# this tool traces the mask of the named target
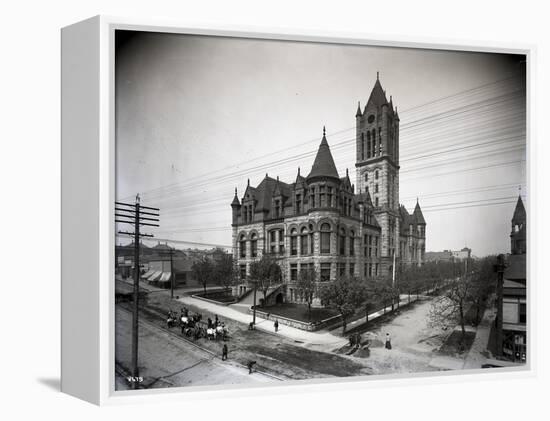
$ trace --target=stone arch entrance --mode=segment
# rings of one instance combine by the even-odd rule
[[[284,302],[284,297],[283,293],[279,293],[276,295],[275,302],[277,304],[283,304]]]

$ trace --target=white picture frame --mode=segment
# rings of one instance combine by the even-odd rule
[[[476,378],[482,370],[470,370],[460,373],[424,373],[407,376],[388,375],[371,378],[360,377],[301,381],[257,387],[208,387],[116,392],[114,387],[114,224],[115,178],[114,87],[114,33],[116,29],[268,39],[339,43],[345,44],[526,54],[527,58],[527,184],[533,171],[531,140],[531,99],[534,46],[478,42],[465,44],[451,40],[434,43],[430,40],[379,37],[372,35],[345,33],[328,33],[298,30],[288,31],[270,27],[258,33],[256,28],[237,27],[228,25],[199,25],[162,21],[98,16],[62,29],[62,293],[62,366],[61,391],[98,405],[146,401],[150,402],[213,397],[244,396],[274,393],[293,393],[297,390],[310,392],[359,387],[363,388],[430,382],[445,377],[445,381],[468,381]],[[483,373],[484,378],[507,378],[533,376],[536,371],[537,356],[529,333],[528,364],[520,369],[510,368]],[[532,321],[536,312],[536,281],[530,277],[528,319]],[[528,278],[533,262],[531,252],[528,256]],[[528,206],[528,217],[532,220],[532,206]],[[84,295],[86,300],[76,300]]]

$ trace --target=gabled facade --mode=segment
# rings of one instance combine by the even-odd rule
[[[348,170],[342,178],[338,172],[332,156],[324,127],[322,138],[310,172],[305,178],[298,169],[296,179],[289,184],[267,175],[257,187],[252,187],[249,182],[240,200],[236,192],[231,204],[234,256],[243,280],[249,274],[250,264],[266,252],[278,258],[282,269],[287,301],[300,301],[294,285],[301,269],[315,267],[322,281],[334,280],[339,276],[350,275],[363,278],[392,274],[394,263],[423,264],[426,223],[418,202],[412,215],[399,203],[399,117],[390,97],[389,103],[378,78],[363,111],[359,106],[356,115],[356,169],[358,192],[350,182]]]

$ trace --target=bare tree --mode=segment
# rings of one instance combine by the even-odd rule
[[[300,293],[301,296],[304,297],[306,302],[308,306],[308,320],[311,320],[311,306],[315,293],[317,289],[317,273],[314,268],[308,268],[300,271],[296,284],[296,288]]]
[[[271,287],[280,284],[282,275],[280,266],[274,258],[267,254],[264,254],[261,259],[252,263],[250,267],[250,277],[257,287],[263,294],[263,302],[262,306],[266,304],[267,297],[267,293]]]
[[[321,297],[322,301],[325,305],[338,311],[342,319],[343,329],[344,334],[347,326],[347,320],[364,301],[366,296],[366,289],[365,284],[356,278],[345,276],[337,279],[324,286],[321,290]]]
[[[206,294],[206,290],[207,284],[213,280],[214,276],[214,267],[211,261],[206,256],[202,256],[201,258],[192,265],[192,270],[197,280],[202,284],[203,288],[204,294]]]
[[[435,298],[430,309],[429,318],[431,326],[446,326],[453,323],[458,323],[461,328],[461,343],[464,344],[466,336],[465,324],[467,323],[466,318],[466,313],[475,298],[476,292],[476,287],[474,279],[471,275],[466,275],[450,281],[446,288],[444,293]]]
[[[238,273],[231,254],[225,252],[218,256],[214,264],[213,273],[214,278],[217,283],[223,285],[226,290],[230,290],[228,289],[235,284],[238,278]]]

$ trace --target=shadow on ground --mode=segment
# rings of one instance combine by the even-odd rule
[[[55,392],[60,392],[60,379],[58,378],[39,378],[38,377],[37,382],[47,387],[52,390],[57,391]]]

